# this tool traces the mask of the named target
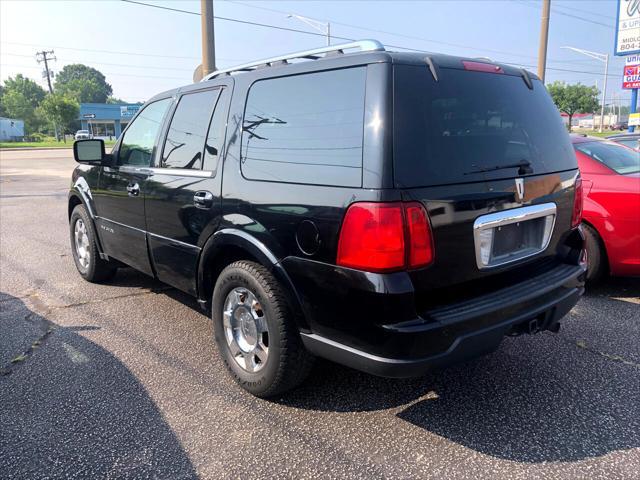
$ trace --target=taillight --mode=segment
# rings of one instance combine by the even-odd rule
[[[426,266],[433,261],[434,255],[431,231],[427,214],[422,205],[418,203],[384,203],[362,202],[352,204],[346,212],[339,238],[337,260],[337,265],[373,272],[386,272]]]
[[[581,224],[582,219],[583,207],[583,186],[581,177],[578,176],[575,183],[574,202],[572,214],[571,226],[576,227]]]
[[[408,249],[407,256],[407,263],[409,268],[416,268],[425,266],[431,263],[434,257],[434,250],[430,226],[426,211],[422,205],[418,203],[409,203],[404,205],[405,213],[405,220],[407,224],[407,245]]]

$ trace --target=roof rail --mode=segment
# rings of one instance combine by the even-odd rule
[[[201,81],[206,81],[221,75],[244,71],[250,71],[263,66],[270,66],[277,63],[287,63],[288,60],[299,59],[303,59],[316,60],[330,54],[340,53],[344,53],[344,50],[357,49],[360,51],[385,51],[384,47],[378,40],[361,40],[348,43],[323,47],[305,51],[297,52],[280,56],[256,61],[224,69],[214,71],[204,77]]]

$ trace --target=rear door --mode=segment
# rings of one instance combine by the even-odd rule
[[[159,279],[184,291],[194,294],[197,265],[202,244],[215,229],[220,217],[221,174],[219,167],[223,154],[229,100],[231,93],[231,83],[223,82],[216,85],[207,85],[207,89],[186,93],[180,96],[161,146],[162,150],[147,182],[146,217],[150,250],[156,272]]]
[[[570,228],[574,187],[577,165],[570,141],[557,110],[541,82],[534,80],[530,89],[521,75],[466,70],[461,68],[440,68],[437,82],[426,66],[395,65],[394,76],[394,180],[406,200],[421,201],[428,209],[434,233],[436,259],[432,268],[412,273],[417,289],[470,294],[498,287],[498,279],[504,283],[505,272],[511,272],[507,282],[513,282],[522,277],[526,265],[555,255],[557,244]],[[482,239],[477,225],[495,225],[488,222],[522,212],[548,212],[547,207],[557,212],[550,225],[541,220],[498,227],[491,238]],[[541,239],[539,252],[528,243],[540,240],[549,227],[551,236],[545,249]],[[425,298],[427,302],[447,299],[445,294]],[[490,241],[489,252],[481,253],[484,240]],[[532,255],[518,255],[519,250]]]
[[[99,180],[99,187],[92,192],[97,216],[96,223],[105,253],[149,275],[153,275],[147,249],[144,204],[146,182],[150,172],[150,166],[156,151],[156,143],[166,113],[172,101],[171,97],[152,102],[144,107],[128,127],[113,152],[116,159],[116,165],[112,167],[103,167]]]

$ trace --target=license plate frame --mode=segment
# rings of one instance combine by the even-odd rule
[[[546,250],[549,244],[555,225],[557,210],[555,203],[545,203],[496,212],[478,217],[473,224],[476,261],[478,268],[482,270],[499,267],[508,264],[536,255]],[[518,238],[512,237],[519,234]],[[516,247],[510,249],[510,245]]]

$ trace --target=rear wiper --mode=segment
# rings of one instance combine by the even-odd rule
[[[530,167],[531,163],[527,160],[522,160],[521,162],[513,164],[490,166],[492,167],[480,167],[476,170],[464,173],[464,175],[468,175],[476,173],[486,172],[499,170],[511,168],[518,168],[518,175],[532,174],[534,170]]]

